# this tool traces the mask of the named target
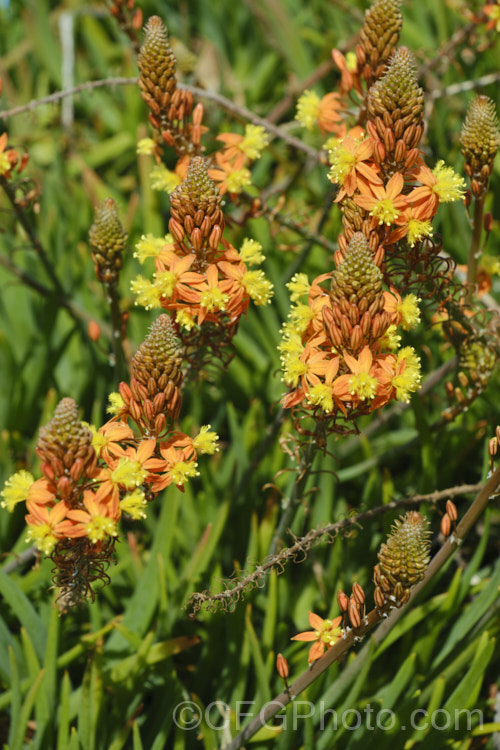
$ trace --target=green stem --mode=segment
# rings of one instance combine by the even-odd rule
[[[314,461],[318,448],[318,438],[324,434],[324,426],[320,421],[316,426],[315,432],[310,438],[302,454],[298,470],[298,479],[294,484],[287,503],[286,507],[277,527],[270,546],[268,554],[271,555],[275,554],[282,537],[293,520],[296,511],[303,498],[305,489]]]
[[[476,280],[478,263],[481,251],[481,237],[483,224],[483,220],[485,193],[475,199],[473,223],[473,230],[469,252],[468,262],[467,281],[468,289],[467,287],[466,304],[472,304],[475,293],[475,284]]]

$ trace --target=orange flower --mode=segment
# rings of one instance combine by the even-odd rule
[[[378,185],[384,185],[377,173],[378,166],[373,163],[369,164],[364,163],[370,160],[373,154],[373,144],[370,137],[360,142],[348,134],[343,140],[337,142],[329,152],[329,158],[331,165],[331,169],[329,173],[329,178],[340,185],[341,189],[334,202],[340,201],[345,195],[352,196],[358,187],[357,179],[360,175],[365,182]]]
[[[322,97],[319,104],[317,121],[320,129],[323,133],[339,133],[342,126],[339,127],[338,123],[342,121],[340,113],[345,107],[338,93],[332,92]]]
[[[155,493],[159,492],[168,486],[173,483],[182,491],[184,491],[184,485],[188,479],[198,475],[197,464],[193,459],[193,453],[189,446],[184,449],[175,448],[168,442],[160,444],[160,452],[163,458],[161,459],[151,459],[151,463],[157,471],[165,472],[156,478],[151,487],[151,491]]]
[[[124,441],[133,439],[134,435],[132,429],[124,422],[109,421],[102,426],[97,432],[93,434],[92,444],[98,456],[108,463],[113,460],[113,457],[118,457],[124,455],[124,449],[121,444]]]
[[[204,275],[200,274],[196,274],[197,280],[197,289],[187,288],[183,288],[182,300],[190,303],[196,306],[196,313],[198,317],[198,324],[202,324],[205,319],[214,321],[217,320],[217,313],[226,311],[230,298],[225,289],[223,290],[219,280],[218,265],[212,264],[207,267]],[[196,314],[193,308],[190,311],[192,315]]]
[[[34,502],[28,501],[27,506],[29,513],[25,517],[26,522],[29,526],[28,537],[42,553],[49,555],[54,548],[58,540],[67,536],[66,531],[66,527],[67,521],[64,520],[69,510],[68,506],[62,501],[57,503],[52,507]]]
[[[80,509],[69,510],[67,514],[67,520],[60,524],[59,529],[67,538],[77,538],[87,536],[92,543],[100,542],[108,536],[118,536],[116,522],[120,516],[118,500],[110,502],[100,502],[91,490],[84,491],[83,504],[86,510]]]
[[[50,481],[45,478],[40,478],[31,485],[28,491],[27,502],[41,504],[39,505],[44,505],[48,503],[52,503],[55,499],[57,492],[56,488]]]
[[[307,642],[314,641],[309,651],[308,662],[310,664],[322,656],[325,650],[331,648],[343,635],[343,630],[339,627],[342,617],[340,616],[332,620],[324,619],[310,611],[309,614],[309,622],[313,630],[300,633],[293,637],[292,640],[303,641]]]
[[[155,468],[154,459],[151,458],[156,448],[156,439],[152,438],[148,440],[142,440],[137,448],[129,447],[123,451],[119,458],[110,461],[107,468],[102,469],[99,473],[97,479],[101,483],[96,495],[97,503],[107,502],[110,498],[113,503],[118,503],[119,489],[133,490],[150,480],[149,472]]]
[[[230,161],[223,153],[218,152],[214,155],[218,166],[208,170],[209,177],[216,182],[221,194],[226,192],[233,193],[241,192],[243,188],[250,183],[250,172],[245,166],[246,158],[245,154],[239,154],[234,160]]]
[[[342,401],[353,401],[355,402],[373,399],[376,395],[378,386],[378,381],[376,377],[376,366],[373,362],[373,356],[369,347],[365,346],[361,351],[357,359],[346,352],[343,353],[344,360],[351,371],[352,375],[346,374],[342,375],[337,379],[333,385],[334,392]]]
[[[341,93],[347,93],[354,88],[361,94],[361,88],[359,80],[356,57],[354,53],[348,53],[347,57],[337,49],[332,49],[332,57],[334,62],[341,73],[341,79],[339,88]]]
[[[155,275],[155,286],[158,290],[160,301],[169,302],[173,302],[185,293],[189,291],[187,285],[194,284],[200,284],[203,280],[203,276],[195,272],[188,271],[196,259],[196,255],[192,253],[180,257],[170,250],[161,250],[155,261],[155,265],[157,272]]]
[[[394,223],[401,213],[407,206],[407,198],[401,192],[404,186],[404,181],[401,173],[395,173],[390,179],[385,187],[377,184],[360,182],[359,187],[361,194],[354,197],[355,203],[364,209],[368,211],[373,218],[372,223],[373,226],[385,224],[390,225]]]

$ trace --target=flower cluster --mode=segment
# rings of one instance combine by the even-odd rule
[[[336,200],[342,215],[343,230],[338,239],[339,248],[334,255],[336,270],[323,274],[310,283],[304,274],[297,274],[289,284],[293,306],[284,327],[281,346],[283,379],[289,390],[282,399],[285,407],[301,406],[319,419],[329,418],[331,429],[338,430],[337,417],[351,420],[395,400],[407,401],[420,386],[419,358],[411,347],[400,348],[401,330],[408,330],[419,322],[418,297],[413,292],[402,297],[393,280],[392,269],[397,259],[409,278],[424,260],[435,258],[437,252],[430,240],[433,233],[432,222],[440,203],[459,200],[464,196],[465,181],[440,160],[432,170],[424,163],[419,145],[423,130],[423,93],[417,82],[411,53],[406,47],[395,48],[401,24],[399,5],[395,0],[376,0],[366,15],[360,43],[356,50],[356,73],[335,50],[334,57],[342,67],[341,93],[354,88],[361,94],[360,79],[364,80],[368,87],[364,95],[363,112],[356,125],[339,137],[329,139],[330,180],[338,186]],[[366,119],[365,127],[359,127],[364,115]]]
[[[172,312],[180,329],[183,342],[190,349],[198,351],[209,345],[212,352],[219,351],[230,342],[237,329],[239,319],[247,310],[251,299],[257,305],[268,304],[272,294],[272,285],[260,269],[249,269],[248,265],[259,265],[264,259],[261,245],[253,240],[245,240],[239,251],[223,238],[224,223],[220,193],[208,175],[206,160],[201,157],[192,157],[186,178],[171,195],[170,242],[145,238],[139,243],[137,257],[142,261],[154,256],[155,271],[152,281],[140,275],[132,283],[132,290],[136,296],[136,302],[148,308],[161,307]]]
[[[221,194],[227,192],[232,195],[241,193],[243,189],[251,183],[251,175],[248,166],[254,161],[260,158],[262,152],[268,144],[268,137],[264,128],[258,125],[246,124],[244,135],[233,133],[223,133],[216,138],[224,143],[223,149],[215,153],[216,166],[209,170],[209,176],[216,184]]]
[[[150,109],[149,119],[155,131],[154,150],[158,158],[163,143],[175,148],[179,156],[201,153],[201,144],[203,108],[200,103],[195,106],[192,93],[178,87],[176,77],[176,60],[169,43],[167,28],[158,16],[152,16],[145,25],[145,39],[138,56],[139,82],[142,97]]]
[[[112,394],[110,408],[114,416],[99,429],[80,421],[76,403],[70,398],[64,398],[57,407],[53,419],[40,431],[36,451],[41,460],[42,477],[36,480],[28,471],[20,471],[8,480],[2,492],[2,506],[12,511],[19,502],[26,502],[28,538],[43,554],[52,556],[57,568],[55,581],[62,591],[66,606],[77,603],[89,595],[93,596],[92,583],[96,580],[106,580],[105,570],[111,558],[120,520],[123,515],[135,520],[145,517],[147,503],[171,483],[181,490],[190,478],[198,475],[197,458],[200,453],[213,454],[217,449],[217,435],[206,425],[194,439],[171,428],[180,408],[181,358],[170,317],[164,314],[157,319],[132,361],[133,376],[130,385],[121,382],[119,394]]]
[[[298,274],[288,285],[295,304],[283,329],[283,340],[280,346],[285,383],[290,389],[282,401],[285,407],[301,406],[312,411],[317,419],[355,416],[373,411],[394,399],[408,401],[412,392],[418,388],[420,380],[419,358],[411,347],[399,348],[400,336],[397,329],[409,329],[419,322],[418,298],[411,294],[402,299],[395,289],[382,291],[382,273],[375,263],[366,238],[360,231],[353,236],[337,269],[331,273],[322,275],[309,284],[305,274]]]

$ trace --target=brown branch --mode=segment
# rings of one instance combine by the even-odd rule
[[[219,93],[203,89],[199,87],[186,84],[178,83],[179,88],[188,91],[201,98],[208,99],[218,104],[227,111],[252,123],[261,126],[270,134],[282,140],[291,147],[303,152],[311,158],[324,164],[328,163],[326,152],[316,150],[304,143],[299,139],[288,134],[284,129],[277,126],[267,120],[256,115],[245,107],[237,104]],[[138,84],[138,77],[112,77],[110,78],[87,82],[66,90],[60,91],[38,100],[33,100],[26,104],[7,110],[0,111],[0,118],[4,119],[33,110],[42,105],[56,103],[65,97],[102,87],[109,86]]]
[[[415,495],[411,497],[392,501],[382,506],[378,506],[311,531],[303,537],[296,540],[292,546],[271,555],[251,573],[244,578],[236,582],[234,586],[216,594],[209,592],[196,592],[190,598],[187,605],[193,607],[193,617],[205,604],[210,609],[220,606],[225,607],[236,604],[244,592],[258,586],[260,581],[274,569],[283,570],[286,563],[292,561],[297,561],[298,555],[305,556],[311,547],[320,542],[322,537],[328,537],[330,542],[342,531],[353,526],[358,526],[362,522],[391,511],[422,504],[430,504],[434,505],[443,500],[478,491],[483,484],[479,483],[474,485],[465,485],[454,487],[424,495]],[[231,579],[223,583],[228,586],[235,582]]]
[[[336,661],[350,650],[355,643],[387,616],[387,612],[374,609],[364,617],[361,627],[346,631],[344,637],[336,643],[286,690],[277,696],[273,701],[266,703],[255,719],[226,746],[223,750],[236,750],[248,741],[264,725],[310,685]],[[500,466],[487,481],[458,525],[456,533],[450,536],[432,560],[423,579],[413,590],[409,602],[399,609],[394,609],[375,635],[376,643],[380,643],[400,617],[408,611],[417,595],[443,566],[459,546],[466,535],[486,508],[490,498],[500,483]]]

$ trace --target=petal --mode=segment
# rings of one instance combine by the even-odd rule
[[[309,652],[308,663],[310,664],[315,661],[323,655],[324,650],[325,646],[322,642],[318,641],[310,648]]]
[[[316,630],[321,630],[324,620],[318,615],[311,611],[309,611],[309,622],[312,628]]]
[[[316,631],[307,631],[300,633],[290,639],[293,640],[308,642],[317,640],[317,636],[315,632]]]
[[[386,194],[388,198],[394,199],[400,194],[402,189],[404,185],[404,180],[402,175],[397,171],[390,179],[386,187]]]

